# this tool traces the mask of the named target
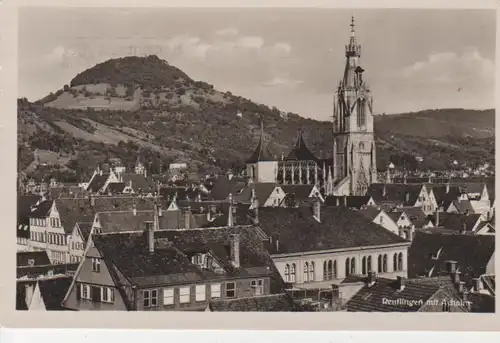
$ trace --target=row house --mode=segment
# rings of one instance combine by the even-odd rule
[[[376,271],[385,277],[394,278],[398,276],[406,276],[407,268],[407,252],[411,243],[386,229],[372,222],[356,211],[343,207],[322,207],[318,200],[311,207],[307,206],[296,208],[259,208],[258,217],[259,226],[268,237],[268,249],[280,273],[286,282],[295,287],[312,288],[339,283],[346,278],[352,275],[366,275],[371,271]]]
[[[65,308],[77,310],[122,310],[145,311],[176,310],[207,310],[211,301],[238,299],[278,293],[282,288],[283,284],[257,230],[251,226],[229,226],[214,228],[178,230],[158,230],[159,217],[155,216],[154,224],[145,231],[128,233],[96,234],[92,235],[86,248],[84,261],[80,265],[72,284],[63,302]]]

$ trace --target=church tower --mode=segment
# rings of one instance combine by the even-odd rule
[[[346,63],[343,77],[339,84],[334,96],[333,115],[333,132],[334,136],[333,157],[334,178],[336,185],[333,192],[336,195],[364,195],[371,183],[377,182],[375,146],[374,137],[374,127],[372,111],[373,100],[368,86],[363,78],[364,69],[360,67],[361,46],[356,42],[354,16],[351,21],[351,34],[349,44],[345,46]]]

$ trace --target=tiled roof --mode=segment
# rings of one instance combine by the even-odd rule
[[[481,214],[471,214],[449,213],[439,213],[439,226],[441,226],[447,230],[453,230],[459,232],[464,230],[471,233],[475,226],[481,218]]]
[[[262,134],[259,140],[259,141],[259,142],[255,150],[248,160],[246,162],[247,164],[260,162],[269,161],[276,161],[276,157],[272,154],[268,147],[268,145],[264,143],[263,136]]]
[[[483,191],[485,186],[486,186],[485,183],[481,182],[459,182],[455,181],[451,183],[453,185],[461,187],[465,192],[470,193],[478,193],[482,194]]]
[[[244,275],[250,275],[256,269],[263,269],[256,275],[262,275],[272,273],[268,267],[272,265],[272,261],[262,245],[262,241],[257,238],[252,228],[236,227],[233,228],[155,231],[155,254],[149,254],[146,239],[146,234],[140,233],[105,234],[94,236],[94,243],[105,258],[113,262],[123,274],[138,284],[190,282],[200,280],[219,278],[222,277],[211,271],[203,270],[199,267],[192,264],[188,256],[194,253],[211,251],[226,268],[226,272],[233,276]],[[235,269],[228,262],[230,233],[237,233],[241,234],[240,245],[240,260],[241,268]]]
[[[343,204],[347,203],[347,207],[360,209],[363,206],[367,205],[367,204],[371,197],[369,196],[327,196],[325,199],[325,205],[330,206],[346,206]]]
[[[29,216],[31,212],[32,207],[34,207],[37,203],[37,202],[41,200],[41,196],[35,195],[18,195],[17,200],[17,224],[29,224]]]
[[[77,223],[79,230],[83,237],[82,237],[85,242],[87,241],[90,235],[93,223],[94,222],[81,222]]]
[[[50,213],[50,211],[52,207],[53,201],[51,200],[46,200],[42,202],[29,214],[30,219],[31,218],[46,218]]]
[[[424,226],[428,221],[429,220],[427,215],[423,212],[421,207],[409,206],[407,207],[403,207],[402,206],[401,211],[405,213],[405,214],[413,225],[416,227],[414,228],[420,228]]]
[[[147,197],[142,198],[135,196],[112,197],[108,196],[94,196],[92,199],[94,203],[92,206],[92,200],[88,198],[70,198],[64,199],[60,198],[55,200],[56,204],[61,220],[62,225],[66,232],[66,233],[70,234],[73,229],[76,222],[85,221],[84,219],[94,216],[98,212],[127,210],[131,211],[135,205],[137,210],[153,210],[154,197],[147,198]]]
[[[372,221],[380,214],[381,210],[375,207],[371,206],[367,206],[362,209],[358,210],[358,213],[362,214],[363,216],[371,221]]]
[[[293,311],[296,307],[291,296],[287,294],[271,294],[269,295],[265,295],[242,298],[226,300],[215,300],[210,302],[209,306],[211,311],[238,312],[246,312],[250,311],[257,312],[288,312]]]
[[[391,219],[395,222],[397,223],[397,222],[400,218],[402,214],[402,212],[400,211],[390,211],[386,212]]]
[[[60,276],[36,281],[18,281],[16,284],[16,310],[28,310],[26,302],[26,286],[29,285],[33,287],[39,286],[40,294],[47,310],[64,310],[61,305],[62,301],[68,290],[72,280],[72,278],[67,276]]]
[[[416,312],[440,289],[437,285],[421,284],[412,282],[406,282],[404,288],[400,291],[397,287],[397,281],[392,279],[378,278],[373,286],[366,285],[357,292],[346,304],[347,311],[352,312]],[[400,303],[390,304],[386,300],[397,302],[399,300]]]
[[[426,184],[426,186],[429,190],[432,189],[435,198],[438,205],[446,208],[450,205],[452,201],[456,200],[460,197],[462,193],[462,189],[458,186],[454,185],[438,184]]]
[[[312,191],[314,186],[312,185],[280,185],[280,186],[284,192],[288,195],[293,194],[295,200],[302,201],[308,199]]]
[[[312,208],[308,207],[300,207],[298,208],[259,208],[259,225],[267,235],[279,237],[279,252],[272,247],[271,253],[292,253],[322,250],[360,247],[401,243],[407,243],[404,239],[373,223],[355,211],[344,207],[321,207],[321,224],[313,218]]]
[[[495,297],[488,294],[474,293],[470,293],[468,300],[472,303],[470,312],[475,313],[495,313]]]
[[[150,178],[146,178],[145,176],[141,174],[131,173],[127,173],[122,175],[122,181],[127,187],[131,183],[132,188],[136,192],[141,192],[146,193],[151,192],[155,192],[155,185],[154,181]]]
[[[28,286],[35,287],[36,285],[36,281],[31,280],[29,281],[24,281],[20,282],[20,281],[16,282],[16,310],[28,310],[27,304],[26,301],[26,287]]]
[[[264,204],[270,196],[271,194],[277,186],[275,183],[252,183],[245,187],[240,192],[236,194],[232,194],[234,198],[234,201],[244,203],[249,203],[252,199],[252,189],[255,189],[255,195],[258,201],[260,206]]]
[[[116,182],[112,183],[109,183],[107,188],[107,192],[113,194],[118,194],[123,193],[123,191],[126,185],[122,182]]]
[[[308,161],[317,161],[318,159],[308,148],[305,142],[303,136],[301,131],[292,149],[288,155],[285,159],[285,160]]]
[[[49,192],[48,191],[50,199],[54,199],[58,198],[63,194],[66,192],[66,188],[62,186],[59,186],[55,187],[50,187]]]
[[[87,188],[87,190],[93,193],[96,193],[100,191],[107,181],[110,175],[111,174],[104,174],[100,175],[95,175],[91,182],[90,183]]]
[[[454,200],[452,203],[459,213],[465,214],[466,213],[471,213],[471,214],[475,212],[469,200]]]
[[[152,222],[154,219],[154,211],[136,211],[136,214],[129,210],[130,211],[123,211],[101,212],[97,213],[103,234],[104,233],[140,231],[145,230],[145,222]],[[179,211],[162,211],[162,215],[159,218],[159,229],[177,229],[185,227],[185,223],[184,214]]]
[[[214,184],[210,196],[214,200],[227,200],[229,194],[237,194],[246,187],[246,183],[244,182],[233,179],[229,179],[226,177],[220,177]]]
[[[48,265],[51,263],[47,253],[46,251],[35,251],[31,252],[17,252],[17,267],[32,266]],[[30,265],[30,261],[31,259],[33,264]]]
[[[418,197],[423,186],[416,184],[387,184],[378,183],[374,184],[371,184],[366,194],[372,197],[377,204],[381,201],[391,201],[400,203],[400,204],[412,206],[418,199]],[[385,189],[385,196],[384,193],[384,187]]]
[[[457,268],[461,273],[462,280],[468,282],[474,277],[478,277],[486,272],[486,267],[493,255],[495,250],[495,237],[484,235],[460,235],[430,234],[417,231],[409,250],[408,263],[408,276],[412,277],[425,276],[429,271],[433,270],[432,276],[443,275],[448,274],[446,262],[450,260],[457,261]],[[438,256],[435,255],[441,250]]]

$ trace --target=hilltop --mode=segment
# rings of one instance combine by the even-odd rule
[[[242,168],[244,161],[254,150],[260,131],[260,119],[264,122],[266,138],[272,151],[278,156],[286,154],[293,144],[299,129],[303,129],[307,145],[319,156],[330,155],[332,144],[331,123],[303,118],[294,113],[287,113],[227,92],[220,92],[208,83],[191,79],[187,74],[155,56],[142,57],[130,57],[108,60],[84,71],[59,90],[34,103],[19,98],[18,110],[19,171],[37,177],[56,175],[59,179],[76,180],[76,175],[88,175],[96,164],[117,157],[130,167],[138,154],[151,162],[151,172],[165,170],[172,161],[188,161],[193,170],[208,172],[231,168]],[[404,159],[414,164],[414,154],[425,157],[422,168],[446,169],[452,160],[471,163],[494,161],[494,110],[478,111],[458,109],[448,109],[375,117],[378,168],[383,170],[390,160],[399,163]]]

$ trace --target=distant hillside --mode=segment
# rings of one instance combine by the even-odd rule
[[[194,171],[208,172],[229,168],[240,169],[257,143],[262,118],[269,147],[278,156],[287,153],[293,144],[299,129],[303,129],[305,138],[312,151],[319,156],[331,155],[332,140],[331,123],[302,118],[295,113],[286,113],[226,92],[220,92],[207,83],[193,80],[183,72],[154,56],[144,57],[129,57],[109,60],[79,74],[60,90],[34,103],[20,98],[18,111],[19,171],[39,178],[51,174],[63,179],[77,179],[78,175],[89,174],[96,164],[118,156],[128,165],[133,165],[138,154],[151,162],[150,168],[153,173],[164,169],[173,161],[188,161]],[[414,154],[425,158],[421,168],[444,169],[454,160],[472,163],[494,160],[494,112],[451,109],[376,117],[377,161],[379,169],[385,169],[389,161],[415,163]]]

